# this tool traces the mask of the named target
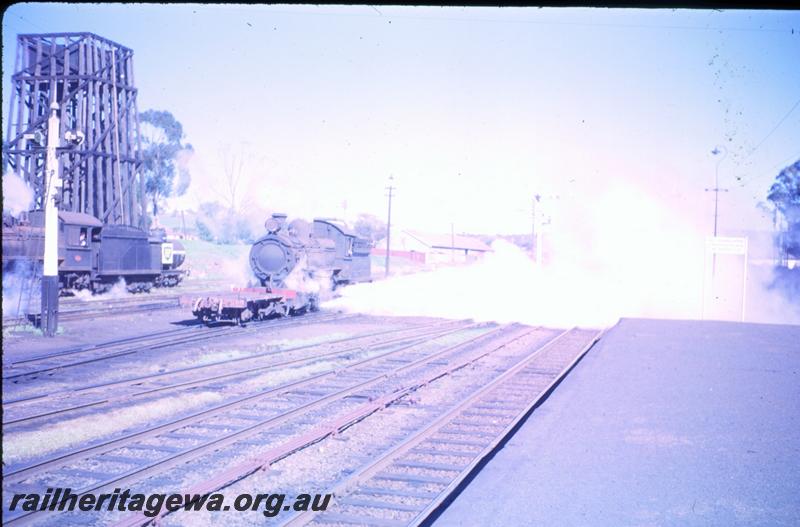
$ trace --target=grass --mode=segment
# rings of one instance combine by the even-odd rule
[[[9,337],[14,334],[30,333],[36,336],[43,336],[43,329],[36,327],[30,322],[21,322],[21,323],[5,327],[4,325],[2,333],[3,337]],[[59,324],[56,330],[56,335],[60,335],[64,333],[64,327]]]
[[[186,260],[182,268],[191,270],[191,277],[210,279],[225,279],[230,277],[232,268],[245,267],[250,248],[250,244],[220,244],[199,240],[181,240],[186,250]]]

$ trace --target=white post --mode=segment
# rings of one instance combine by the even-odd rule
[[[60,132],[59,106],[57,102],[53,102],[50,107],[50,116],[48,120],[48,125],[46,155],[46,168],[45,231],[44,264],[42,286],[42,301],[41,324],[44,335],[51,337],[55,335],[57,327],[58,305],[58,209],[56,204],[62,185],[62,181],[60,177],[59,162],[56,150],[60,143],[59,130]]]
[[[746,289],[747,285],[748,263],[748,253],[749,247],[748,238],[744,238],[744,267],[743,278],[742,301],[742,314],[741,321],[744,322],[745,320],[746,306]]]
[[[707,266],[707,262],[709,249],[707,239],[704,244],[703,250],[704,254],[703,263],[702,293],[701,302],[701,320],[705,320],[706,289],[707,281],[708,277]]]
[[[543,242],[542,229],[542,225],[540,224],[537,230],[536,241],[536,261],[538,266],[542,267],[542,253],[543,251],[542,246]]]
[[[454,237],[454,223],[451,222],[451,263],[455,261],[455,256]]]

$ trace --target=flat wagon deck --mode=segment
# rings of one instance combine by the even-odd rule
[[[192,312],[195,317],[205,323],[224,321],[234,322],[240,325],[250,320],[260,320],[285,316],[302,314],[307,311],[316,311],[318,307],[318,296],[314,294],[304,293],[289,289],[262,287],[248,287],[244,288],[234,287],[230,293],[197,297],[192,302]]]

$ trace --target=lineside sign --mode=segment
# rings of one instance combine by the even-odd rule
[[[713,254],[732,254],[747,255],[748,239],[739,237],[708,237],[706,240],[706,250]]]
[[[706,319],[706,293],[710,293],[711,298],[718,298],[718,293],[714,289],[724,285],[715,283],[714,278],[717,266],[717,254],[735,255],[739,255],[743,256],[743,264],[741,294],[741,320],[745,321],[746,307],[747,273],[748,269],[748,238],[744,237],[707,237],[705,246],[704,271],[705,277],[703,283],[702,318]],[[708,264],[709,256],[711,256],[712,264],[709,268]],[[727,288],[733,285],[728,283]]]

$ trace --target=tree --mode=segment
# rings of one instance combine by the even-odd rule
[[[778,241],[779,247],[784,257],[800,257],[800,159],[793,164],[783,169],[777,176],[767,195],[767,199],[772,202],[775,208],[784,220]]]
[[[253,197],[250,192],[251,176],[255,169],[261,170],[265,164],[263,156],[253,152],[249,144],[244,142],[235,147],[229,144],[223,146],[220,150],[220,157],[223,170],[223,178],[220,179],[224,187],[211,189],[220,196],[229,210],[235,213],[248,208],[252,205]]]
[[[198,219],[195,220],[198,236],[201,240],[208,241],[213,241],[213,236],[210,230],[207,225]]]
[[[375,242],[385,237],[386,233],[386,223],[374,215],[361,213],[358,217],[353,227],[356,233],[360,236]]]
[[[252,243],[255,239],[249,224],[244,218],[238,218],[236,222],[236,228],[235,235],[238,240],[247,243]]]
[[[204,202],[200,204],[198,208],[200,213],[206,218],[210,219],[215,218],[223,212],[223,208],[216,200],[211,202]]]
[[[142,164],[145,175],[145,191],[152,201],[153,215],[157,217],[159,199],[173,194],[173,182],[177,170],[180,174],[175,194],[182,195],[189,186],[190,176],[185,164],[187,152],[194,152],[190,144],[185,145],[181,143],[184,135],[182,126],[169,111],[148,110],[140,114],[142,147]]]
[[[251,243],[256,238],[251,225],[246,217],[233,211],[220,203],[215,201],[201,203],[198,208],[199,215],[203,218],[203,222],[198,220],[198,226],[199,236],[204,239],[202,232],[206,233],[209,242],[212,239],[218,243],[229,244],[242,242]],[[201,222],[204,230],[200,233]]]

